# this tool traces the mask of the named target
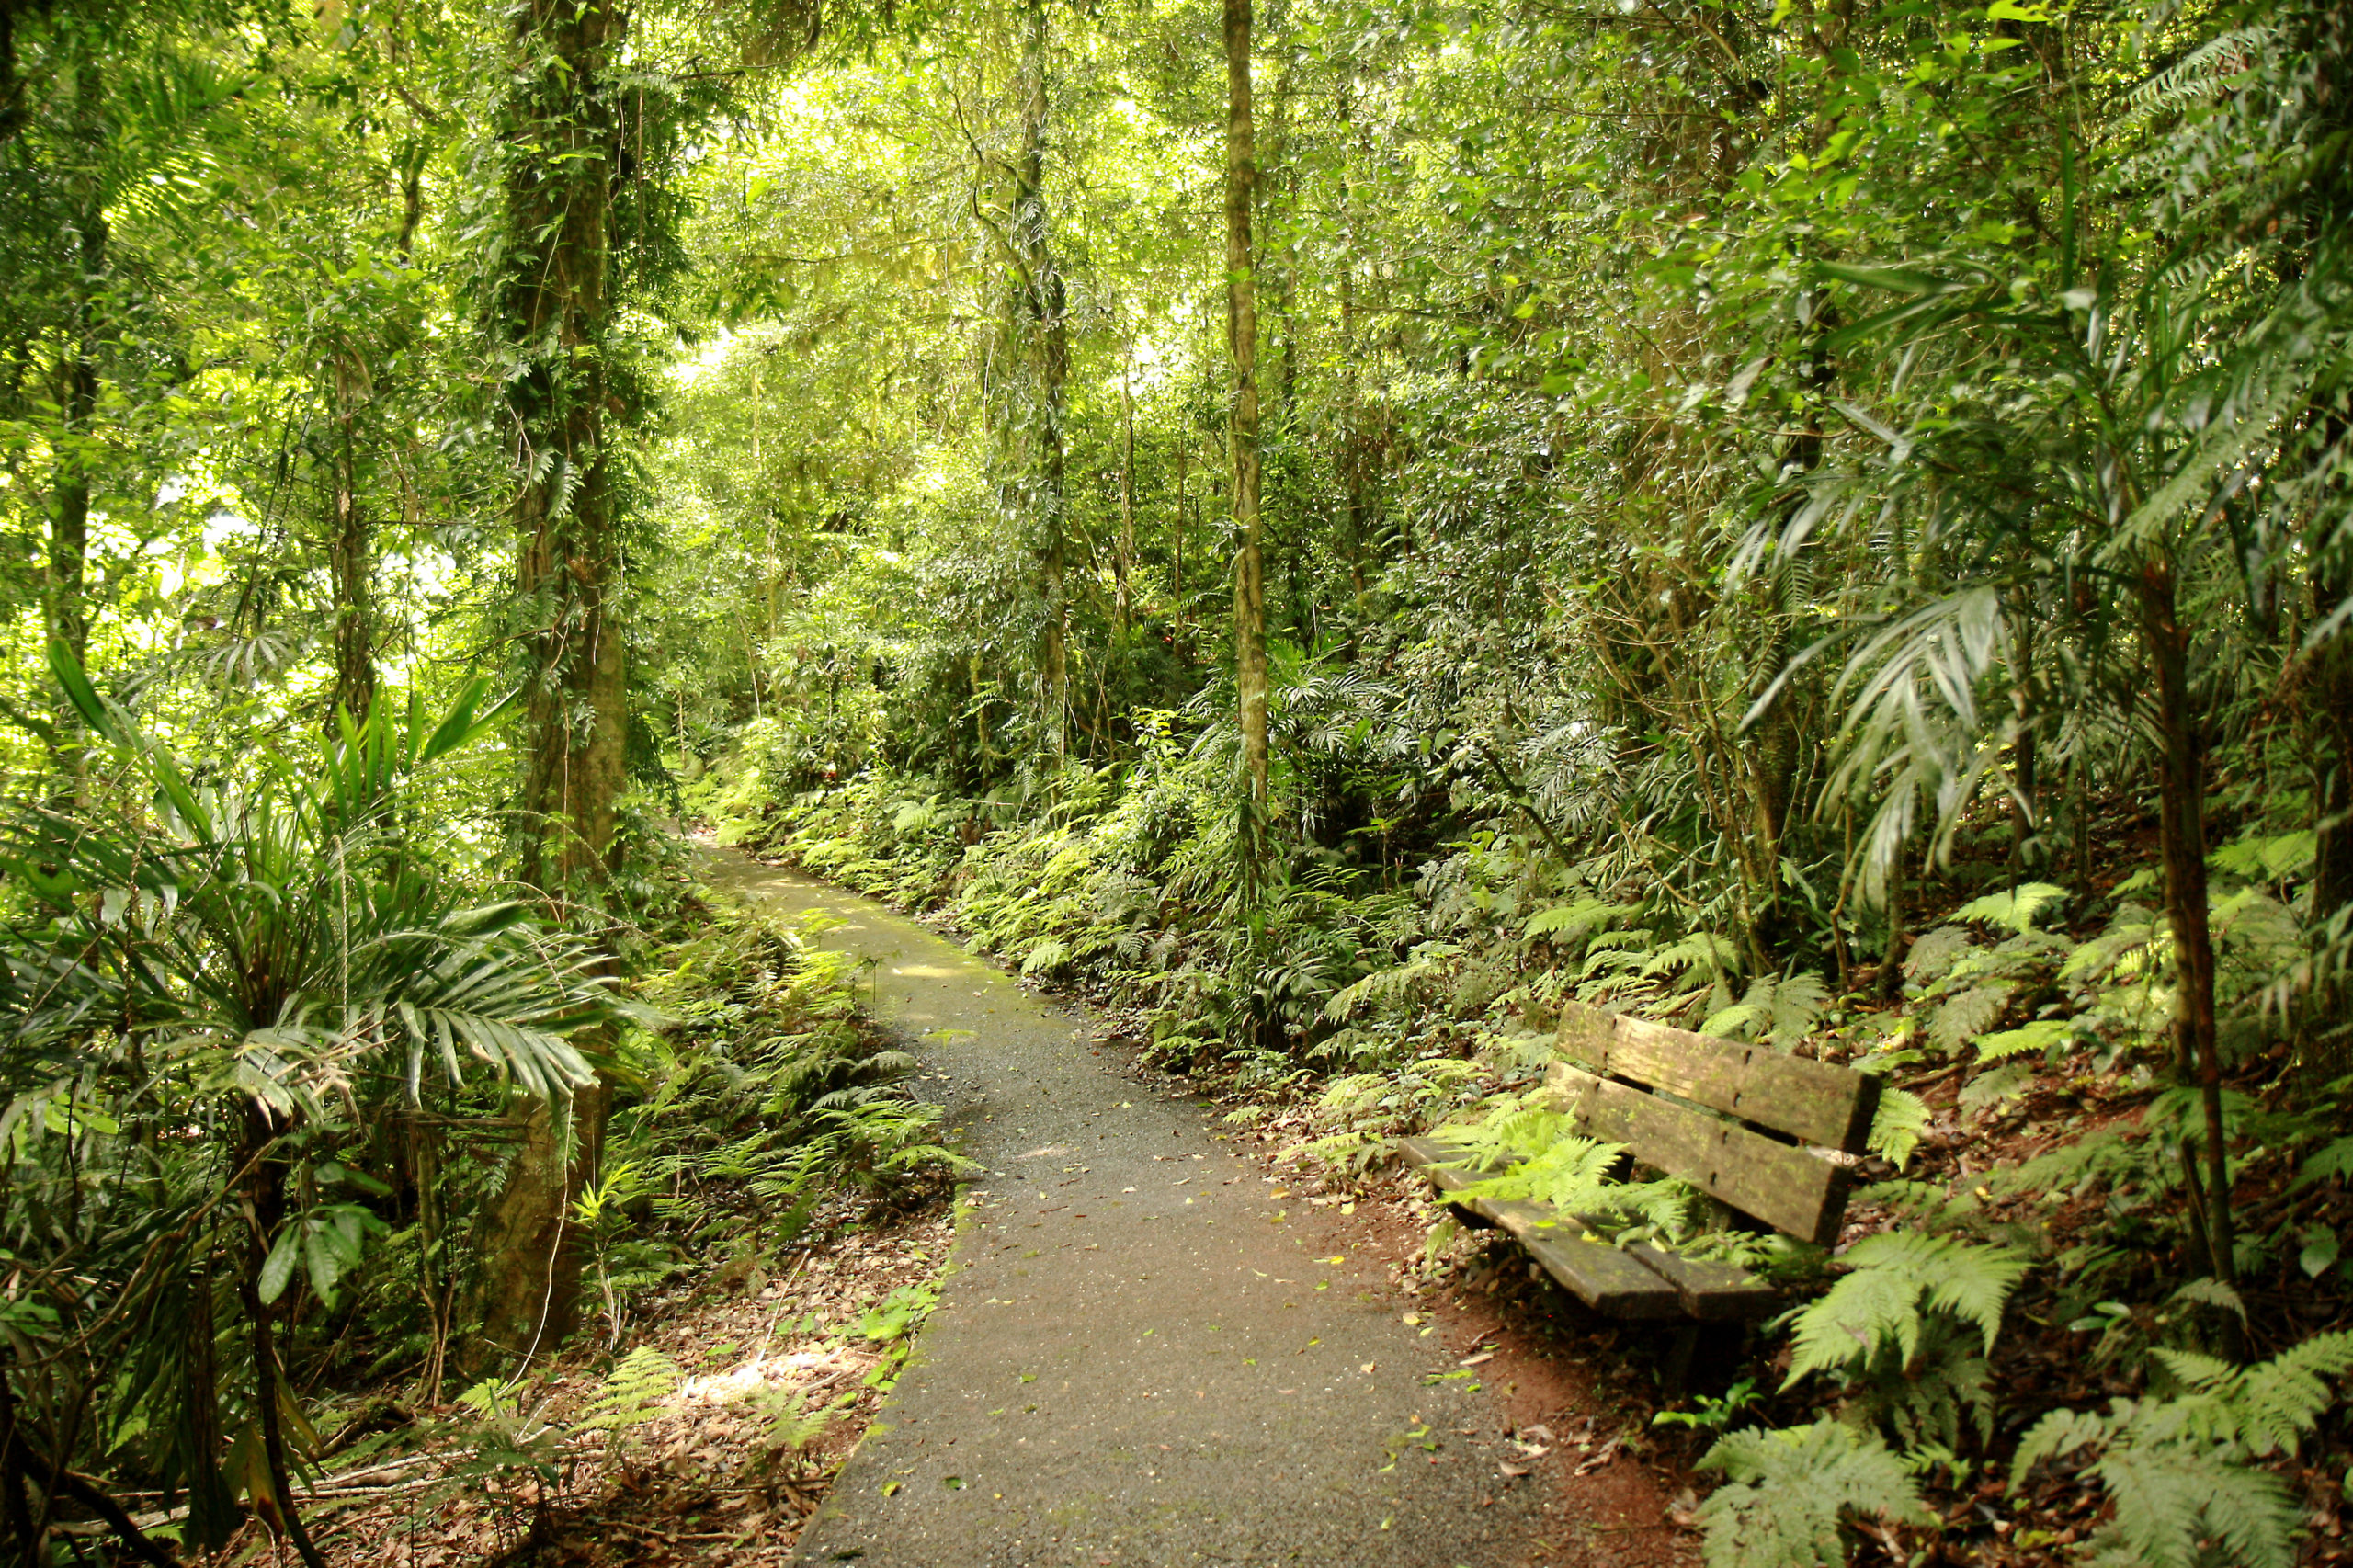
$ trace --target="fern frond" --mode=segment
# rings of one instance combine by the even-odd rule
[[[1907,1368],[1919,1354],[1925,1312],[1941,1312],[1978,1329],[1988,1354],[1996,1336],[2003,1306],[2027,1267],[2026,1260],[2009,1249],[1899,1231],[1864,1238],[1841,1259],[1853,1270],[1819,1301],[1797,1313],[1792,1363],[1784,1388],[1813,1371],[1845,1369],[1873,1360],[1891,1345]]]
[[[683,1377],[679,1368],[671,1359],[652,1346],[641,1346],[623,1358],[605,1380],[573,1426],[574,1430],[619,1433],[651,1419],[676,1392]]]
[[[1867,1142],[1867,1148],[1901,1170],[1933,1121],[1933,1112],[1924,1100],[1908,1091],[1891,1087],[1883,1090]]]
[[[841,1412],[856,1401],[856,1393],[847,1393],[811,1410],[806,1389],[766,1384],[753,1392],[751,1401],[766,1419],[766,1447],[772,1455],[796,1454],[819,1439]]]
[[[2245,1568],[2292,1568],[2296,1510],[2284,1486],[2268,1473],[2234,1464],[2221,1452],[2183,1444],[2147,1446],[2135,1444],[2111,1448],[2092,1469],[2115,1504],[2115,1519],[2109,1530],[2129,1552],[2128,1561],[2155,1568],[2200,1568],[2211,1560],[2203,1543],[2214,1538],[2224,1550],[2222,1560]]]
[[[1586,898],[1566,904],[1552,906],[1529,916],[1523,924],[1523,933],[1529,937],[1553,936],[1574,939],[1621,918],[1633,918],[1640,914],[1639,906],[1621,905],[1604,900]]]
[[[2063,1408],[2048,1412],[2027,1434],[2011,1460],[2010,1487],[2020,1487],[2037,1464],[2049,1460],[2063,1458],[2085,1448],[2105,1444],[2114,1429],[2115,1419],[2097,1412],[2079,1412]]]
[[[2268,1361],[2247,1369],[2239,1402],[2243,1437],[2256,1452],[2294,1451],[2302,1437],[2311,1432],[2332,1402],[2325,1378],[2344,1379],[2353,1375],[2353,1331],[2316,1335]]]
[[[1739,967],[1737,956],[1728,941],[1711,932],[1694,932],[1650,956],[1639,968],[1644,977],[1681,971],[1702,966],[1719,973],[1733,971]]]
[[[1432,1135],[1459,1152],[1461,1157],[1452,1164],[1465,1170],[1479,1172],[1540,1155],[1562,1141],[1574,1138],[1568,1117],[1543,1108],[1532,1095],[1505,1095],[1487,1102],[1486,1114],[1474,1123],[1444,1125]]]
[[[2031,1051],[2040,1051],[2070,1039],[2074,1031],[2073,1021],[2065,1019],[2038,1019],[2014,1029],[1980,1035],[1972,1042],[1980,1062],[1990,1063]]]
[[[1072,957],[1070,946],[1060,938],[1048,938],[1032,949],[1021,963],[1020,973],[1026,978],[1050,972],[1067,964]]]
[[[2013,987],[1999,983],[1969,988],[1943,1002],[1933,1014],[1929,1026],[1929,1040],[1949,1055],[1973,1039],[1987,1032],[2001,1015],[2012,996]]]
[[[1897,1523],[1927,1524],[1933,1519],[1901,1460],[1877,1436],[1827,1417],[1802,1428],[1735,1432],[1717,1441],[1697,1468],[1723,1471],[1727,1481],[1698,1511],[1705,1532],[1704,1557],[1708,1568],[1836,1568],[1848,1561],[1841,1528],[1850,1517],[1869,1517]]]
[[[2353,1137],[2344,1137],[2333,1141],[2304,1160],[2293,1185],[2299,1188],[2325,1179],[2353,1177]]]
[[[2244,61],[2268,44],[2279,30],[2274,25],[2262,25],[2228,30],[2189,51],[2183,58],[2134,86],[2125,97],[2126,110],[2109,129],[2111,134],[2121,132],[2168,110],[2211,100],[2225,92],[2233,76],[2245,68]]]
[[[1997,925],[2021,936],[2033,926],[2040,912],[2067,898],[2066,889],[2046,882],[2028,882],[2009,891],[1982,896],[1965,904],[1955,913],[1954,919]]]

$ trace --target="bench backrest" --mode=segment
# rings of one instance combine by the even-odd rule
[[[1564,1004],[1557,1044],[1563,1057],[1546,1076],[1550,1100],[1586,1136],[1627,1146],[1635,1160],[1677,1176],[1783,1233],[1825,1245],[1836,1242],[1850,1181],[1848,1167],[1814,1151],[1863,1153],[1879,1097],[1879,1079],[1841,1067],[1790,1056],[1769,1046],[1741,1044],[1632,1018],[1573,1001]]]

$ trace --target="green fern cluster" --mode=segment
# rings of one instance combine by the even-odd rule
[[[1908,1447],[1934,1443],[1949,1449],[1958,1443],[1962,1420],[1970,1420],[1983,1440],[1991,1440],[1993,1410],[1986,1362],[1998,1334],[2004,1306],[2028,1267],[2025,1259],[2012,1250],[1908,1231],[1893,1231],[1859,1241],[1841,1259],[1849,1270],[1824,1297],[1793,1314],[1793,1353],[1785,1388],[1818,1372],[1838,1378],[1847,1385],[1849,1413],[1892,1432]]]
[[[1717,1441],[1697,1468],[1722,1472],[1726,1481],[1700,1507],[1706,1568],[1841,1568],[1849,1559],[1849,1526],[1861,1517],[1894,1524],[1933,1523],[1902,1460],[1874,1434],[1827,1417],[1804,1427],[1737,1431]]]
[[[1731,1039],[1765,1040],[1787,1051],[1804,1039],[1830,1000],[1829,988],[1818,974],[1802,971],[1786,976],[1763,976],[1752,982],[1739,1003],[1711,1014],[1701,1024],[1699,1033]]]
[[[1638,1225],[1650,1236],[1671,1244],[1688,1239],[1693,1233],[1698,1193],[1686,1183],[1671,1179],[1640,1182],[1617,1179],[1628,1158],[1625,1146],[1595,1141],[1574,1133],[1570,1118],[1545,1108],[1533,1094],[1498,1096],[1485,1117],[1471,1124],[1440,1128],[1436,1136],[1460,1152],[1454,1165],[1473,1173],[1494,1173],[1461,1190],[1463,1198],[1540,1202],[1609,1233]]]
[[[2052,1411],[2029,1430],[2012,1460],[2011,1484],[2019,1486],[2040,1465],[2088,1457],[2087,1469],[2114,1504],[2114,1517],[2087,1546],[2086,1556],[2101,1565],[2181,1568],[2292,1568],[2299,1510],[2289,1488],[2256,1461],[2295,1451],[2335,1402],[2331,1381],[2353,1375],[2353,1333],[2337,1332],[2310,1338],[2270,1360],[2247,1368],[2187,1351],[2160,1349],[2154,1353],[2179,1387],[2172,1398],[2116,1399],[2106,1411]]]
[[[1805,1427],[1734,1432],[1717,1442],[1699,1467],[1724,1471],[1728,1482],[1701,1508],[1708,1568],[1826,1568],[1846,1562],[1848,1528],[1858,1517],[1922,1524],[1934,1522],[1915,1490],[1914,1473],[1931,1461],[1949,1460],[1965,1418],[1990,1442],[1993,1411],[1986,1360],[1998,1335],[2003,1311],[2028,1265],[2010,1249],[1899,1230],[1865,1238],[1840,1259],[1848,1270],[1823,1298],[1792,1313],[1793,1352],[1785,1388],[1815,1374],[1837,1379],[1844,1391],[1841,1410]],[[1881,1196],[1926,1207],[1931,1195],[1906,1185]],[[1889,1447],[1891,1432],[1907,1452]]]
[[[804,1227],[824,1193],[843,1188],[882,1196],[933,1173],[966,1168],[940,1133],[941,1109],[913,1097],[904,1085],[914,1060],[904,1051],[883,1049],[856,1023],[856,973],[849,961],[772,921],[739,912],[667,952],[668,966],[642,988],[669,1021],[661,1030],[631,1030],[620,1052],[630,1096],[613,1113],[602,1180],[581,1199],[576,1216],[594,1245],[593,1260],[616,1338],[631,1299],[733,1246],[767,1246]]]

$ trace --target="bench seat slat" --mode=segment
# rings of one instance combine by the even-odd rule
[[[1881,1087],[1876,1078],[1834,1065],[1785,1054],[1768,1046],[1743,1045],[1613,1013],[1574,1000],[1563,1002],[1558,1035],[1559,1048],[1595,1074],[1632,1080],[1817,1146],[1860,1154],[1870,1128]]]
[[[1773,1287],[1733,1264],[1719,1260],[1692,1259],[1647,1243],[1625,1250],[1676,1288],[1687,1315],[1704,1322],[1743,1322],[1763,1317],[1781,1305],[1780,1295]]]
[[[1690,1317],[1707,1321],[1733,1321],[1760,1315],[1777,1302],[1774,1291],[1736,1267],[1720,1263],[1694,1263],[1650,1245],[1620,1250],[1595,1237],[1582,1223],[1543,1203],[1478,1199],[1456,1204],[1512,1234],[1539,1264],[1587,1305],[1608,1316],[1635,1320]],[[1442,1193],[1455,1193],[1482,1178],[1477,1174],[1444,1167],[1461,1153],[1438,1140],[1423,1137],[1401,1141],[1407,1161],[1424,1169]]]
[[[1845,1205],[1848,1173],[1822,1156],[1778,1142],[1738,1125],[1592,1074],[1563,1062],[1555,1062],[1546,1075],[1547,1098],[1586,1136],[1631,1147],[1641,1162],[1666,1172],[1789,1234],[1826,1245],[1835,1243]]]

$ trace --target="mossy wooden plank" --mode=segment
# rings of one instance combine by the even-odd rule
[[[1788,1055],[1771,1048],[1713,1039],[1571,1001],[1563,1004],[1558,1035],[1559,1050],[1596,1075],[1629,1079],[1793,1137],[1802,1142],[1859,1153],[1869,1134],[1880,1088],[1877,1078],[1838,1066]]]
[[[1779,1142],[1750,1129],[1560,1062],[1548,1071],[1546,1085],[1551,1101],[1586,1136],[1627,1146],[1637,1160],[1680,1177],[1711,1195],[1791,1235],[1826,1244],[1835,1240],[1846,1197],[1847,1172],[1819,1155]]]
[[[1499,1226],[1516,1238],[1540,1266],[1587,1305],[1605,1315],[1634,1321],[1684,1316],[1688,1309],[1677,1284],[1632,1256],[1596,1238],[1581,1222],[1539,1202],[1474,1198],[1453,1205],[1475,1223]],[[1479,1173],[1447,1167],[1461,1153],[1435,1138],[1409,1138],[1400,1142],[1406,1159],[1425,1171],[1442,1193],[1454,1194],[1481,1179]]]
[[[1546,1271],[1596,1312],[1615,1318],[1636,1320],[1667,1319],[1685,1315],[1681,1295],[1671,1283],[1625,1252],[1596,1237],[1574,1218],[1560,1214],[1549,1205],[1529,1201],[1482,1199],[1479,1205],[1503,1228],[1511,1233]]]
[[[1691,1259],[1647,1243],[1625,1249],[1628,1254],[1676,1289],[1685,1314],[1705,1322],[1737,1322],[1760,1317],[1777,1309],[1781,1297],[1771,1286],[1733,1264],[1714,1260]]]
[[[1448,1163],[1459,1158],[1461,1152],[1437,1140],[1426,1138],[1401,1139],[1400,1147],[1408,1164],[1422,1169],[1441,1194],[1450,1194],[1480,1179],[1479,1175],[1466,1170],[1447,1168]],[[1478,1228],[1493,1227],[1495,1221],[1472,1203],[1456,1203],[1451,1206],[1465,1221]]]

